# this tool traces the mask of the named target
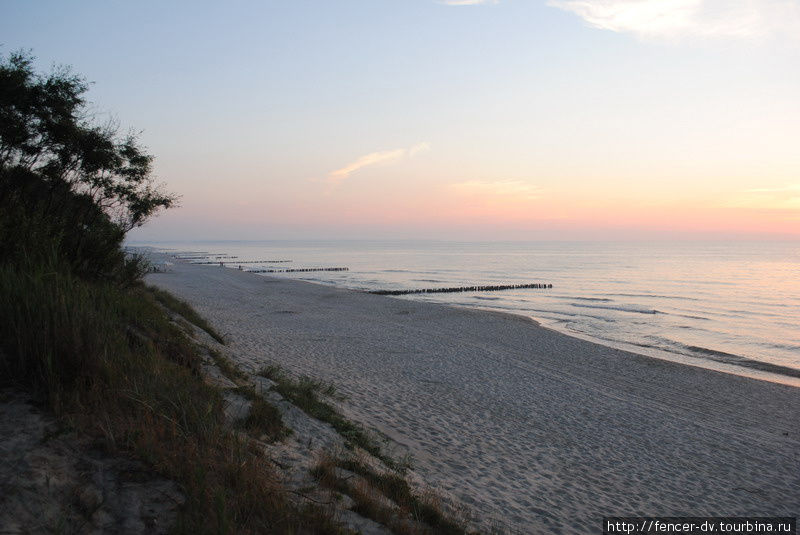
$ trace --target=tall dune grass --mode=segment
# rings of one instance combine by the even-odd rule
[[[341,533],[326,511],[312,507],[301,509],[290,503],[259,448],[248,438],[232,431],[225,421],[220,391],[206,384],[198,373],[200,360],[196,347],[167,317],[152,294],[142,286],[126,289],[114,285],[80,280],[53,264],[23,267],[12,265],[0,265],[0,366],[2,382],[32,390],[36,396],[77,427],[98,437],[109,450],[133,453],[163,475],[178,482],[186,497],[175,533]]]

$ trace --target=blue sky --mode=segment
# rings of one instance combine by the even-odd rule
[[[161,216],[133,235],[142,239],[376,237],[586,238],[599,233],[616,237],[657,235],[800,236],[800,98],[800,0],[578,0],[574,1],[502,0],[455,6],[431,0],[306,0],[250,2],[28,2],[7,0],[0,5],[1,52],[32,48],[42,69],[66,63],[95,83],[89,95],[101,119],[108,114],[136,129],[157,160],[158,178],[183,196],[182,207]]]

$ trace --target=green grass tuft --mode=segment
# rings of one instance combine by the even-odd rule
[[[324,457],[318,465],[313,468],[312,474],[322,485],[349,496],[355,501],[352,511],[385,525],[396,535],[468,535],[464,524],[449,517],[443,512],[436,497],[432,495],[424,497],[412,491],[407,481],[397,473],[379,473],[363,463],[353,458],[339,459]],[[361,480],[355,482],[350,479],[337,475],[336,468],[340,468],[359,475]],[[392,502],[394,506],[383,501],[381,495]]]
[[[279,382],[283,380],[287,380],[287,376],[280,366],[275,364],[271,364],[266,366],[257,372],[257,375],[267,378],[276,382]]]
[[[245,382],[249,377],[243,372],[227,357],[218,351],[206,346],[205,347],[215,364],[226,377],[235,382]]]
[[[258,375],[268,378],[277,383],[272,388],[310,416],[330,424],[347,442],[363,449],[393,468],[398,467],[398,463],[383,452],[380,446],[364,427],[346,418],[332,405],[320,399],[320,394],[327,395],[335,395],[336,391],[333,385],[304,376],[296,380],[291,379],[279,366],[271,365],[259,370]]]
[[[242,395],[251,401],[251,406],[250,411],[247,417],[241,424],[243,428],[260,436],[266,436],[268,441],[273,442],[277,441],[291,434],[292,430],[285,426],[280,411],[275,406],[256,394],[252,387],[237,387],[236,392]]]

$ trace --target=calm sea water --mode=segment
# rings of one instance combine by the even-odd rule
[[[530,316],[548,327],[616,347],[709,368],[800,385],[800,242],[738,243],[584,243],[568,242],[506,243],[388,242],[353,241],[299,242],[259,242],[209,242],[148,244],[176,252],[201,252],[235,255],[240,260],[292,260],[285,264],[242,264],[246,269],[324,267],[349,267],[350,271],[280,274],[276,275],[361,290],[427,288],[537,282],[553,283],[553,289],[411,295],[400,298],[431,301],[510,312]]]

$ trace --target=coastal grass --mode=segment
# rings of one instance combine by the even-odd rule
[[[367,431],[363,426],[346,418],[331,404],[321,399],[321,395],[336,397],[337,393],[333,385],[303,375],[297,380],[293,379],[277,365],[269,365],[258,372],[258,375],[268,378],[276,383],[272,388],[292,403],[312,417],[330,424],[349,444],[359,447],[382,461],[392,469],[402,470],[403,465],[384,453],[380,445]]]
[[[324,381],[307,376],[300,376],[297,382],[297,388],[307,392],[311,392],[339,400],[344,400],[344,396],[338,393],[336,386],[332,383]],[[282,382],[291,383],[291,380],[286,372],[277,364],[270,364],[258,371],[258,375],[262,376],[277,382]]]
[[[110,451],[128,452],[149,464],[155,471],[179,484],[185,499],[172,532],[179,534],[272,533],[345,533],[326,509],[309,504],[300,507],[289,499],[258,444],[247,435],[233,431],[225,421],[221,391],[205,383],[200,373],[201,351],[164,312],[153,292],[140,285],[129,288],[77,278],[59,264],[0,265],[0,381],[28,390],[76,428],[93,435]],[[270,430],[277,420],[269,407],[257,406],[250,427]]]
[[[248,376],[238,368],[229,358],[213,348],[204,347],[215,364],[226,377],[235,383],[239,383],[246,382]]]
[[[240,424],[242,428],[247,430],[259,437],[265,437],[270,442],[274,442],[286,437],[292,433],[291,429],[285,426],[280,412],[277,407],[270,403],[262,397],[256,394],[252,386],[244,386],[236,389],[235,391],[246,398],[252,403],[247,417]]]
[[[170,310],[180,315],[191,323],[205,331],[214,339],[221,344],[225,344],[224,338],[201,316],[186,302],[165,291],[153,286],[148,286],[147,289],[155,298],[160,303]]]
[[[349,496],[355,501],[352,511],[384,525],[397,535],[430,535],[434,534],[455,535],[467,535],[468,531],[463,523],[455,520],[443,512],[439,498],[432,493],[420,494],[413,491],[404,477],[394,472],[380,473],[353,457],[337,458],[326,454],[312,470],[312,474],[322,486]],[[358,478],[340,475],[336,468],[355,474]]]

